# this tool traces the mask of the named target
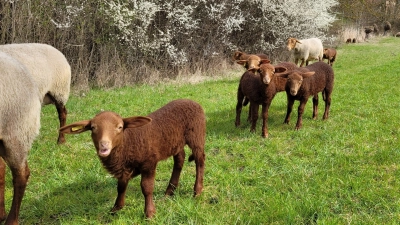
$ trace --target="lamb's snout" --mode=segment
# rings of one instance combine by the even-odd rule
[[[290,93],[292,96],[296,96],[297,92],[297,90],[293,89],[292,90],[291,88]]]
[[[99,144],[98,155],[102,157],[107,157],[111,152],[112,146],[112,142],[108,140],[103,140],[99,141]]]

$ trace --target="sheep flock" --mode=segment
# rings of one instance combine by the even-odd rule
[[[66,125],[67,115],[66,105],[69,97],[71,81],[71,68],[65,56],[58,50],[50,45],[34,43],[0,45],[0,75],[2,79],[0,83],[0,157],[0,181],[5,179],[5,163],[12,170],[14,193],[10,212],[6,214],[4,202],[4,185],[0,187],[0,221],[5,221],[5,224],[18,224],[19,210],[30,173],[27,161],[27,156],[38,133],[39,135],[41,107],[48,104],[54,104],[57,110],[60,128],[58,130],[58,144],[66,143],[64,134],[78,134],[86,131],[90,131],[94,147],[103,166],[117,181],[117,197],[110,211],[114,213],[124,207],[126,192],[129,180],[137,176],[141,175],[141,189],[145,200],[144,213],[146,217],[151,218],[155,215],[156,210],[153,199],[156,166],[159,161],[172,157],[174,162],[172,173],[165,192],[166,195],[173,195],[178,185],[185,158],[184,146],[188,146],[193,153],[187,159],[194,162],[196,167],[195,182],[193,188],[194,198],[203,192],[203,180],[205,167],[206,117],[205,111],[199,103],[189,99],[173,99],[159,109],[145,116],[134,116],[123,118],[117,112],[105,111],[96,115],[91,119],[76,122]],[[262,53],[250,54],[240,51],[234,51],[232,58],[237,64],[243,65],[245,71],[238,82],[235,126],[239,128],[242,108],[250,103],[249,112],[247,120],[251,123],[250,131],[255,133],[259,107],[262,106],[262,137],[268,138],[268,112],[275,95],[280,92],[286,92],[288,101],[284,123],[289,123],[290,115],[295,100],[299,100],[298,117],[295,129],[299,130],[302,126],[302,114],[309,97],[313,97],[313,119],[317,118],[318,94],[321,93],[326,106],[323,119],[328,119],[334,82],[333,63],[336,57],[336,50],[332,48],[323,48],[322,43],[318,38],[303,39],[289,38],[287,46],[288,50],[293,52],[294,62],[281,62],[273,65],[268,55]],[[319,61],[308,65],[312,60]],[[322,61],[328,58],[328,64]]]

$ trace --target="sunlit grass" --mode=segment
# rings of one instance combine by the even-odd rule
[[[197,198],[192,198],[195,170],[194,163],[185,163],[180,184],[174,197],[165,199],[164,194],[172,169],[172,159],[159,163],[154,191],[157,214],[151,221],[146,220],[143,213],[144,201],[140,188],[140,177],[131,180],[127,193],[126,206],[114,216],[109,213],[117,195],[116,182],[102,167],[95,153],[89,132],[67,136],[67,143],[60,146],[56,145],[58,123],[55,107],[49,106],[43,107],[41,132],[29,155],[31,175],[21,209],[20,220],[23,224],[248,224],[398,224],[400,220],[399,164],[400,158],[400,112],[400,92],[398,83],[400,74],[400,39],[390,37],[369,42],[342,46],[338,50],[338,57],[334,66],[335,80],[330,117],[326,122],[322,120],[324,102],[320,96],[319,119],[312,120],[312,102],[308,102],[304,115],[303,128],[299,131],[294,131],[298,102],[296,102],[290,125],[283,124],[286,107],[286,93],[279,93],[272,103],[269,116],[269,139],[261,139],[260,120],[255,134],[249,132],[250,126],[246,120],[248,107],[242,111],[242,126],[235,129],[234,122],[238,76],[195,84],[163,84],[152,86],[147,85],[108,90],[92,90],[84,95],[72,95],[67,105],[69,112],[68,123],[91,118],[101,110],[114,110],[123,116],[146,115],[174,99],[189,98],[199,102],[204,108],[207,116],[206,169],[204,181],[204,192]],[[6,200],[9,208],[12,195],[11,175],[7,175]]]

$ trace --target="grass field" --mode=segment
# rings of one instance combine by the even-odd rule
[[[329,120],[321,120],[325,103],[320,99],[319,120],[312,120],[312,101],[308,102],[303,118],[303,129],[294,131],[297,114],[298,101],[295,105],[290,125],[283,124],[286,108],[286,93],[279,93],[272,103],[269,115],[269,139],[261,138],[260,119],[255,133],[249,133],[249,124],[246,120],[248,106],[242,111],[242,125],[239,129],[234,127],[236,92],[241,70],[234,72],[232,77],[194,84],[162,84],[151,86],[146,85],[109,90],[92,90],[84,95],[72,95],[67,105],[69,112],[68,123],[91,118],[101,110],[113,110],[125,117],[135,115],[146,115],[174,99],[189,98],[198,102],[204,107],[207,116],[206,167],[204,182],[204,192],[197,198],[192,198],[195,170],[194,163],[185,163],[180,184],[174,197],[163,197],[172,169],[172,160],[160,162],[158,166],[154,193],[157,212],[153,220],[146,220],[143,213],[144,199],[140,189],[140,177],[132,179],[128,187],[126,206],[114,216],[109,213],[117,195],[116,182],[102,167],[96,155],[89,132],[67,136],[67,143],[60,146],[56,145],[58,123],[55,107],[51,106],[43,107],[40,135],[35,142],[29,156],[31,175],[21,208],[20,219],[21,224],[337,224],[400,224],[400,169],[400,124],[400,39],[389,37],[364,43],[344,45],[338,48],[338,57],[334,65],[335,83]],[[6,191],[7,211],[10,206],[12,195],[12,180],[8,170]]]

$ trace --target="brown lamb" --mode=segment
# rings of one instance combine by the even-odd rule
[[[326,60],[327,58],[327,63],[332,66],[333,66],[334,60],[335,62],[336,56],[337,54],[336,49],[332,48],[325,48],[323,54],[323,62],[325,58]]]
[[[118,181],[118,196],[111,211],[114,212],[123,208],[125,200],[125,194],[129,180],[141,174],[141,189],[146,201],[144,209],[146,217],[152,218],[156,211],[153,201],[153,193],[156,168],[158,162],[173,156],[174,162],[172,174],[165,193],[167,195],[173,195],[175,189],[178,185],[180,174],[184,163],[185,155],[184,146],[188,145],[192,151],[188,161],[195,161],[196,167],[196,177],[194,187],[194,197],[202,193],[205,162],[205,155],[204,151],[206,130],[206,120],[204,112],[201,106],[192,100],[180,99],[169,103],[145,117],[136,117],[122,118],[114,112],[101,112],[92,119],[78,122],[60,128],[61,132],[69,134],[77,134],[88,130],[92,131],[92,138],[99,157],[103,165]]]
[[[252,71],[246,71],[242,76],[238,88],[237,96],[236,115],[235,125],[236,127],[240,126],[240,116],[243,104],[245,98],[250,102],[249,117],[252,123],[250,131],[253,132],[255,131],[256,125],[258,118],[258,110],[260,103],[262,106],[262,115],[263,119],[262,132],[262,137],[268,137],[268,130],[267,126],[268,114],[269,107],[274,97],[278,91],[283,91],[286,82],[285,79],[279,78],[275,76],[278,74],[284,72],[286,72],[286,68],[282,66],[273,66],[269,62],[261,64],[258,71],[260,75],[256,77]]]
[[[249,54],[239,51],[235,51],[233,55],[233,59],[236,60],[237,63],[244,66],[246,70],[252,70],[253,72],[257,71],[260,65],[265,61],[269,60],[268,56],[264,54]]]
[[[304,109],[309,97],[313,95],[313,119],[317,119],[318,109],[318,93],[322,92],[323,99],[325,102],[325,111],[323,116],[323,120],[328,119],[331,102],[331,94],[333,90],[334,82],[334,72],[331,66],[323,62],[317,62],[305,67],[311,72],[306,72],[298,70],[289,71],[288,73],[278,74],[277,76],[288,78],[286,85],[286,90],[288,102],[287,105],[287,113],[285,118],[284,123],[288,124],[290,120],[290,116],[293,106],[295,100],[299,100],[300,104],[298,108],[298,118],[295,129],[297,130],[302,127],[302,116]]]

